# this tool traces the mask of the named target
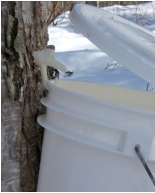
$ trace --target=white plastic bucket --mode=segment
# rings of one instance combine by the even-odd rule
[[[49,80],[49,92],[48,97],[41,100],[47,108],[46,115],[39,116],[38,121],[45,129],[43,144],[38,185],[37,191],[126,191],[155,191],[154,186],[136,154],[134,148],[137,144],[141,146],[141,151],[153,175],[155,176],[155,102],[154,104],[155,93],[98,84],[69,81],[62,81],[58,80],[53,82]]]

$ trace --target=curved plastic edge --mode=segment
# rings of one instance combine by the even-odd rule
[[[131,71],[139,76],[143,79],[152,84],[155,85],[155,70],[149,66],[147,64],[147,59],[145,59],[145,56],[141,56],[141,58],[137,58],[139,57],[138,54],[135,58],[136,53],[135,50],[130,53],[130,44],[127,50],[122,49],[119,45],[115,44],[110,37],[107,37],[93,26],[82,14],[81,9],[83,8],[90,7],[94,9],[101,11],[106,14],[111,14],[112,17],[114,14],[99,9],[89,5],[80,4],[76,4],[73,9],[69,16],[71,21],[81,32],[86,37],[103,51],[113,58],[121,64],[128,68]],[[138,30],[151,36],[154,37],[154,34],[145,29],[130,22],[130,25],[131,26]],[[129,21],[126,20],[122,18],[118,19],[119,18],[118,16],[114,16],[114,19],[117,18],[117,21],[123,21],[127,24],[129,24]],[[152,65],[152,60],[151,63]]]

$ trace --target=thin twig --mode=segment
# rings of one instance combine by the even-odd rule
[[[75,1],[69,1],[61,10],[57,12],[55,16],[49,21],[48,20],[47,25],[49,25],[60,15],[67,10],[67,8]]]
[[[58,0],[55,6],[51,12],[51,13],[47,21],[47,25],[51,19],[52,16],[56,10],[59,3],[59,2]]]

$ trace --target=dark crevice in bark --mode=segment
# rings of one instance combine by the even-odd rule
[[[10,1],[9,4],[9,14],[13,16],[14,18],[15,16],[15,10],[16,2],[14,1]]]
[[[8,17],[7,10],[6,9],[2,10],[1,16],[4,18],[6,18],[0,22],[2,22],[2,27],[4,27],[3,33],[1,37],[3,39],[4,37],[4,46],[7,47],[7,29]],[[7,2],[3,2],[3,3],[7,3],[8,4]]]
[[[24,84],[23,77],[22,79],[23,69],[19,67],[16,65],[14,68],[14,76],[13,80],[15,87],[14,99],[15,101],[19,101],[20,96],[20,92],[21,88]]]
[[[11,38],[10,47],[13,53],[13,60],[17,61],[19,58],[19,56],[14,47],[14,42],[16,38],[18,29],[18,20],[19,19],[15,18],[12,30],[11,34]]]
[[[18,29],[18,20],[19,19],[15,18],[15,10],[16,2],[13,1],[8,3],[10,4],[9,8],[9,14],[14,18],[13,25],[11,32],[10,36],[11,34],[10,48],[9,48],[12,53],[12,58],[11,56],[10,60],[17,61],[18,61],[19,57],[19,56],[14,47],[14,43],[17,35]]]

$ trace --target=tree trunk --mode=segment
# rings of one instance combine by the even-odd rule
[[[40,103],[40,98],[46,95],[41,86],[41,80],[40,71],[37,65],[33,63],[32,51],[42,49],[46,47],[48,39],[47,27],[46,22],[47,21],[46,8],[41,2],[37,1],[2,1],[1,5],[2,13],[2,22],[1,27],[2,37],[1,35],[2,43],[2,87],[1,85],[2,93],[2,106],[1,104],[2,112],[2,151],[1,149],[2,161],[1,166],[2,178],[1,191],[5,191],[9,192],[14,191],[36,191],[38,176],[43,130],[37,123],[37,119],[38,115],[43,114],[45,110]]]

